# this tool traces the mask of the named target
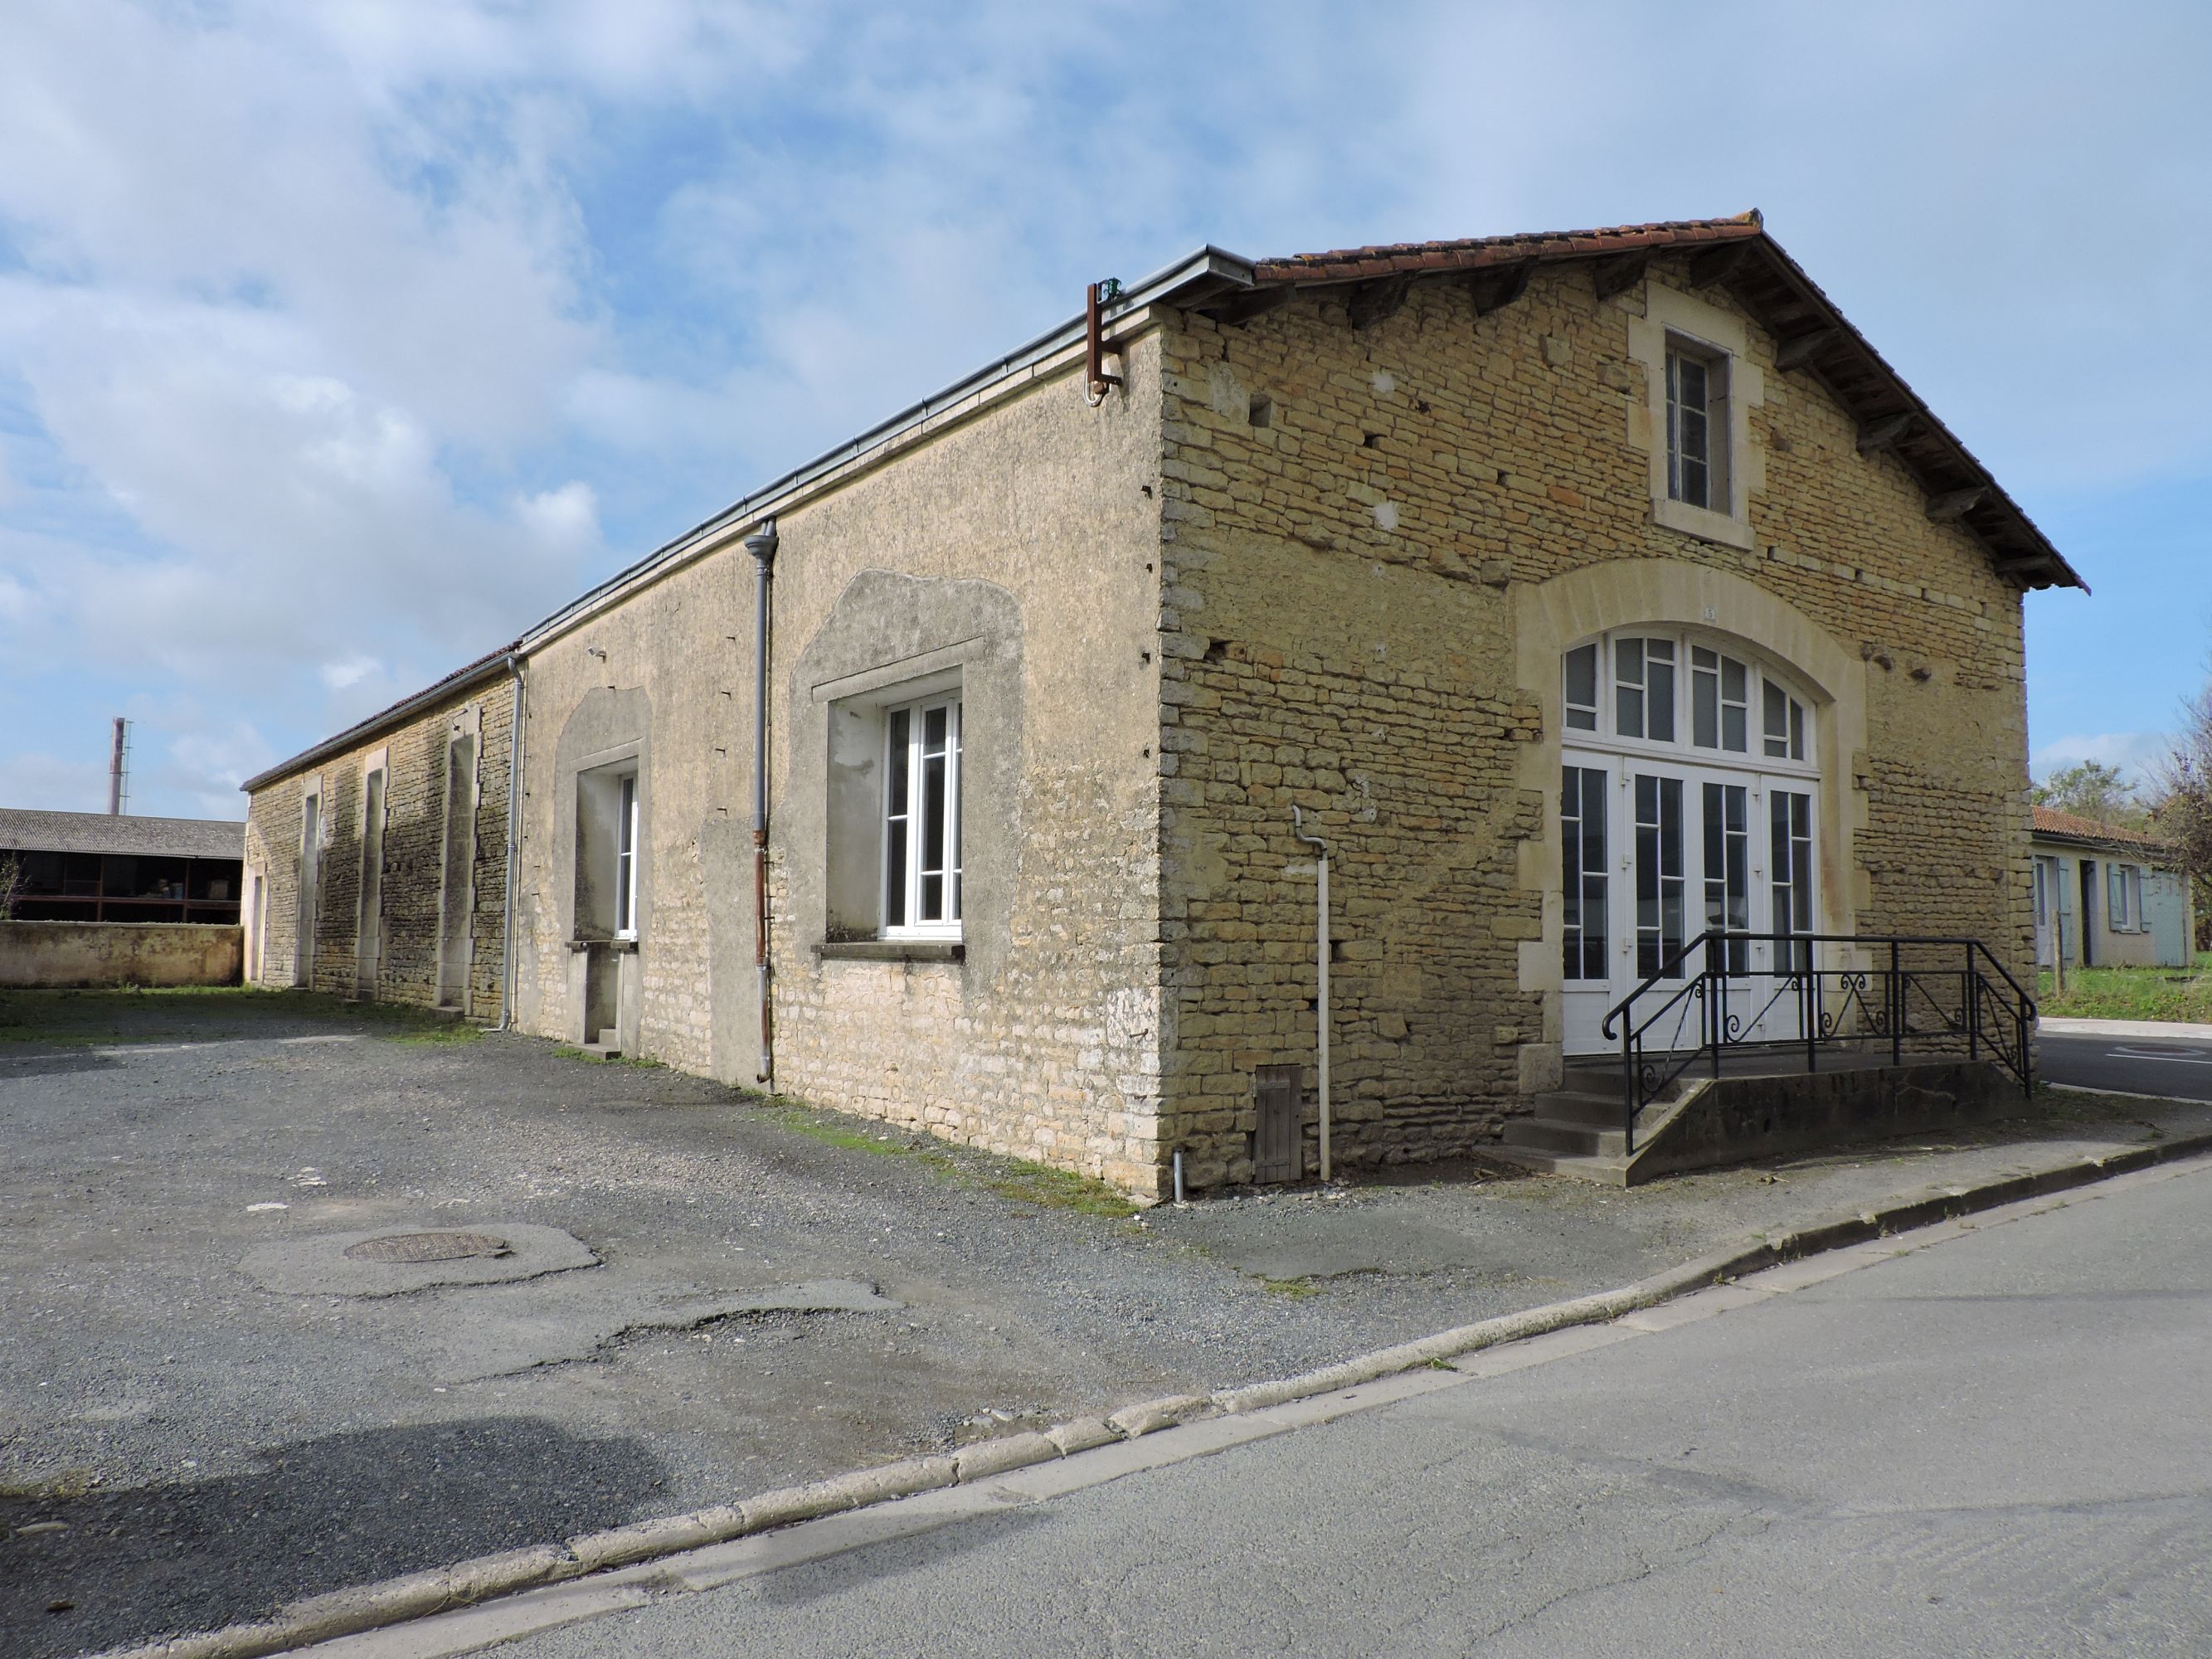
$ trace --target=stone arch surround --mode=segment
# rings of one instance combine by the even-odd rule
[[[1562,902],[1556,868],[1560,842],[1558,794],[1565,724],[1560,657],[1567,647],[1607,630],[1643,625],[1678,626],[1729,635],[1786,669],[1810,694],[1820,757],[1820,884],[1828,931],[1852,933],[1870,886],[1855,852],[1866,823],[1867,797],[1860,783],[1867,747],[1867,671],[1864,662],[1804,612],[1759,583],[1717,568],[1658,559],[1631,557],[1589,566],[1514,589],[1515,668],[1521,696],[1542,709],[1540,737],[1521,749],[1517,783],[1543,800],[1541,836],[1521,844],[1516,885],[1540,900],[1541,935],[1520,944],[1519,986],[1545,996],[1541,1042],[1522,1046],[1519,1073],[1524,1091],[1555,1086],[1561,1069]]]

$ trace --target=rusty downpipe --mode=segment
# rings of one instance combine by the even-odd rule
[[[752,829],[755,855],[756,960],[760,1042],[757,1081],[772,1093],[774,1085],[768,892],[769,837],[768,736],[768,665],[772,565],[780,539],[774,515],[764,518],[757,531],[744,538],[744,545],[756,562],[756,608],[753,744],[754,790]]]

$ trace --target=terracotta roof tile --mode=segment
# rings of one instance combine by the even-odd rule
[[[2144,830],[2114,824],[2039,805],[2033,807],[2034,830],[2079,840],[2120,842],[2158,851],[2171,851],[2169,843]]]
[[[1679,245],[1756,237],[1761,234],[1761,219],[1756,210],[1730,218],[1671,222],[1565,232],[1512,234],[1495,236],[1374,246],[1262,259],[1254,268],[1258,283],[1317,283],[1361,280],[1408,268],[1428,270],[1475,269],[1532,257],[1585,257]]]

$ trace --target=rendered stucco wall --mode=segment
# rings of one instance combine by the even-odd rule
[[[1159,392],[1156,345],[1130,352],[1129,387],[1091,409],[1067,364],[947,416],[781,514],[772,611],[770,795],[775,1085],[785,1092],[1153,1191],[1159,1179],[1154,1117],[1159,1063],[1157,800]],[[729,540],[532,650],[527,669],[525,823],[517,921],[522,1029],[561,1037],[575,1029],[576,777],[592,765],[635,755],[646,811],[640,869],[637,1052],[684,1069],[753,1087],[759,1074],[750,817],[755,565],[738,538]],[[830,952],[830,722],[842,701],[926,672],[959,675],[966,703],[965,929],[960,959],[854,960]]]
[[[1163,881],[1173,1029],[1164,1144],[1186,1147],[1198,1182],[1247,1180],[1256,1066],[1315,1063],[1311,856],[1291,837],[1293,804],[1334,847],[1336,1146],[1347,1163],[1431,1157],[1480,1147],[1559,1070],[1559,648],[1606,629],[1674,620],[1735,633],[1823,682],[1818,718],[1826,763],[1822,875],[1831,927],[1978,936],[2020,974],[2031,955],[2021,600],[1968,532],[1928,520],[1924,495],[1892,456],[1859,454],[1854,422],[1808,375],[1775,369],[1771,341],[1717,287],[1689,291],[1681,262],[1660,261],[1644,285],[1601,302],[1585,270],[1540,272],[1521,300],[1479,318],[1463,286],[1417,283],[1397,313],[1354,330],[1338,295],[1307,295],[1237,327],[1194,316],[1167,343]],[[1735,398],[1745,522],[1718,540],[1662,524],[1652,498],[1651,295],[1669,320],[1703,316],[1743,346]]]

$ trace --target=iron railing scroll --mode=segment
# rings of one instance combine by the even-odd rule
[[[1606,1041],[1620,1041],[1627,1152],[1635,1151],[1637,1116],[1701,1064],[1718,1079],[1729,1053],[1763,1053],[1779,1059],[1802,1051],[1807,1073],[1818,1071],[1821,1053],[1887,1048],[1893,1066],[1915,1055],[1962,1052],[1968,1060],[1990,1059],[2033,1095],[2032,1035],[2036,1018],[2035,1004],[2012,974],[1978,940],[1967,938],[1750,933],[1712,929],[1686,943],[1608,1012],[1601,1029]]]

